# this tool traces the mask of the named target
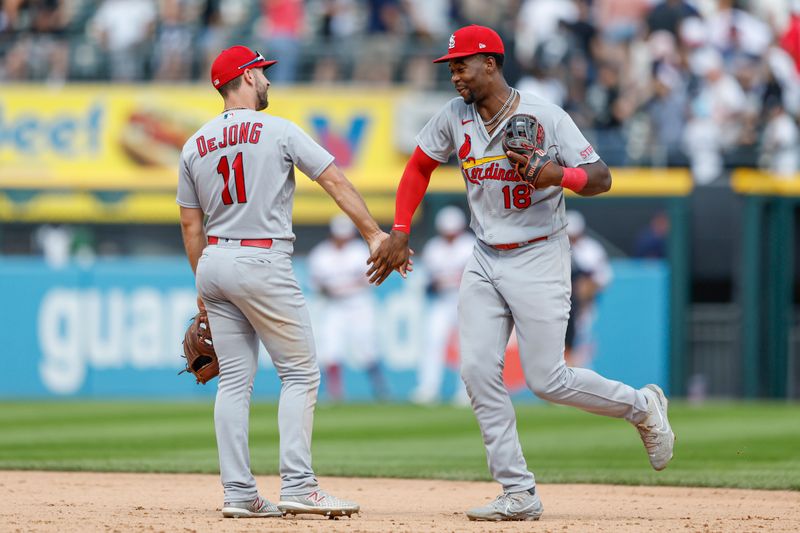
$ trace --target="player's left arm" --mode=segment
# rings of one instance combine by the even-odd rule
[[[185,250],[192,269],[196,273],[197,266],[200,256],[207,245],[207,239],[205,234],[204,221],[204,215],[202,209],[180,206],[180,217],[181,229]],[[197,302],[198,308],[201,312],[205,312],[205,306],[200,297],[198,295]]]
[[[202,209],[198,208],[192,208],[180,206],[180,215],[181,231],[185,250],[193,272],[196,272],[197,265],[200,256],[207,243],[203,221],[204,217]]]
[[[574,190],[579,196],[592,196],[601,194],[609,191],[612,184],[612,179],[610,171],[606,164],[601,160],[581,165],[575,168],[569,168],[561,167],[562,174],[559,180],[561,186],[567,188]],[[581,172],[586,173],[585,184],[582,178]],[[574,188],[570,187],[573,183],[577,186]]]
[[[594,162],[585,164],[572,168],[559,165],[555,163],[548,166],[544,171],[550,171],[550,175],[544,174],[540,179],[540,186],[544,187],[554,185],[569,189],[581,196],[594,196],[610,191],[612,180],[609,168],[601,159]]]
[[[569,115],[561,110],[561,116],[555,125],[551,142],[557,147],[558,161],[552,158],[545,146],[540,146],[528,156],[509,151],[507,155],[510,160],[518,169],[525,169],[522,176],[534,176],[533,182],[537,189],[555,186],[569,189],[581,196],[592,196],[604,193],[610,190],[612,183],[610,171]]]

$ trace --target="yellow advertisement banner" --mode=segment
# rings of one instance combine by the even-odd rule
[[[35,85],[10,85],[0,91],[0,190],[113,191],[175,193],[179,155],[184,143],[200,126],[222,111],[222,99],[211,88],[200,85],[74,85],[58,88]],[[369,195],[394,195],[408,155],[399,149],[398,125],[402,108],[427,97],[395,89],[381,89],[292,87],[271,89],[269,113],[295,122],[335,156],[337,164],[362,193]],[[669,196],[689,194],[693,186],[687,169],[626,169],[614,169],[614,186],[610,194],[617,196]],[[464,182],[458,167],[445,165],[434,173],[429,192],[464,193]],[[321,191],[318,185],[298,175],[299,198]]]
[[[176,186],[176,172],[180,151],[185,141],[203,124],[222,111],[222,101],[213,89],[200,86],[98,86],[51,88],[40,86],[6,86],[0,94],[0,189],[25,189],[173,190]],[[370,191],[386,191],[395,189],[407,157],[396,149],[393,127],[396,100],[404,93],[395,90],[319,89],[270,89],[270,113],[295,122],[335,156],[337,163],[358,186]],[[300,190],[318,187],[308,180],[298,179]]]

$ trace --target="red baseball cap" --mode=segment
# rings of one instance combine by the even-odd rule
[[[253,51],[244,46],[234,46],[222,51],[213,62],[211,69],[211,80],[214,87],[218,88],[235,78],[243,74],[245,69],[252,68],[268,67],[276,63],[276,60],[267,60],[258,52]]]
[[[450,37],[448,49],[449,53],[433,61],[435,63],[444,62],[451,59],[465,57],[477,54],[488,53],[504,54],[504,46],[501,38],[495,31],[487,27],[475,25],[470,25],[456,30]]]

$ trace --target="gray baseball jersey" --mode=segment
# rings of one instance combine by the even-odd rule
[[[177,203],[183,207],[201,208],[208,217],[206,234],[223,238],[242,239],[274,238],[294,241],[295,236],[292,231],[292,211],[295,186],[295,165],[313,181],[333,162],[335,158],[292,122],[252,110],[234,110],[222,113],[204,125],[183,146],[180,165]]]
[[[442,163],[456,150],[466,187],[472,215],[471,226],[479,239],[461,280],[458,309],[461,356],[461,373],[484,439],[490,471],[507,493],[529,490],[536,484],[533,473],[529,471],[520,445],[512,402],[503,382],[504,353],[513,326],[516,330],[521,363],[527,385],[541,398],[556,403],[575,406],[593,413],[622,418],[637,424],[648,414],[645,395],[623,383],[609,380],[588,369],[566,367],[563,355],[566,325],[570,309],[570,244],[563,230],[566,225],[562,187],[551,187],[534,191],[516,175],[502,149],[503,123],[489,136],[474,106],[465,104],[462,98],[455,98],[433,118],[416,138],[421,150]],[[558,163],[571,168],[600,159],[565,111],[529,93],[522,93],[516,112],[536,116],[541,128],[537,133],[550,156]],[[519,243],[545,236],[549,238],[511,250],[498,250],[489,245]]]
[[[429,121],[416,138],[417,144],[430,157],[444,164],[455,151],[466,184],[471,216],[470,226],[478,238],[488,244],[504,244],[522,242],[553,234],[565,227],[563,192],[559,186],[533,191],[518,177],[504,153],[502,145],[502,126],[498,128],[489,136],[474,105],[467,105],[460,96],[452,100]],[[598,156],[568,114],[560,108],[530,93],[521,93],[519,105],[515,113],[533,115],[539,122],[546,150],[555,161],[563,166],[572,167],[600,160]]]
[[[311,435],[320,374],[309,314],[291,265],[293,195],[295,188],[294,165],[314,180],[333,162],[333,157],[291,122],[249,109],[223,112],[203,126],[184,146],[181,157],[177,201],[180,206],[199,208],[207,215],[206,234],[220,238],[217,244],[206,246],[197,264],[195,285],[207,309],[220,369],[215,408],[215,426],[225,502],[253,501],[259,492],[251,471],[248,438],[250,397],[257,367],[258,339],[265,345],[282,383],[279,409],[281,496],[306,494],[318,486],[311,464]],[[274,239],[270,249],[242,246],[241,239]]]

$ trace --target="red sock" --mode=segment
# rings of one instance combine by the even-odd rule
[[[341,400],[343,396],[341,372],[341,368],[338,364],[328,365],[326,370],[327,382],[327,392],[330,397],[335,400]]]

